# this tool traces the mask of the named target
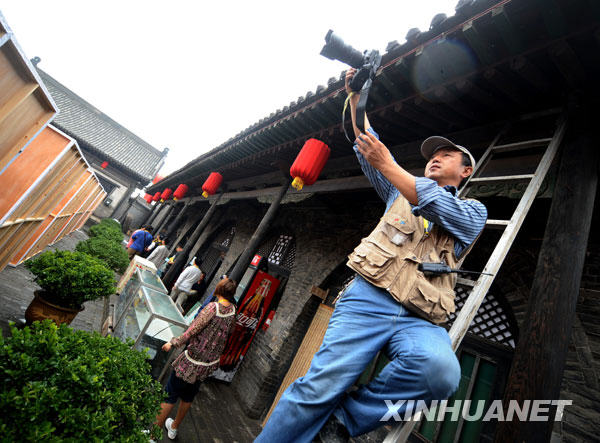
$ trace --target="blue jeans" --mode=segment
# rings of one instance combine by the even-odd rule
[[[446,330],[414,315],[391,297],[387,292],[372,285],[360,277],[356,277],[338,302],[332,315],[321,347],[314,357],[306,375],[296,380],[283,394],[265,427],[255,441],[260,443],[311,442],[332,413],[345,425],[352,437],[371,431],[385,423],[380,420],[389,412],[386,400],[396,403],[400,400],[422,400],[426,402],[445,399],[452,395],[460,382],[460,367]],[[346,395],[346,390],[353,385],[365,368],[375,357],[379,350],[383,350],[391,361],[373,381]],[[399,416],[404,417],[406,401],[398,410]]]

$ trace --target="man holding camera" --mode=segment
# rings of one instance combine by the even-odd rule
[[[487,210],[481,202],[457,198],[457,188],[473,171],[474,159],[467,149],[441,137],[430,137],[422,143],[421,152],[428,161],[424,177],[415,177],[399,165],[371,127],[365,114],[364,133],[356,126],[356,111],[359,95],[351,91],[349,83],[357,70],[351,68],[346,75],[346,89],[350,97],[353,127],[356,137],[354,148],[363,171],[386,204],[386,211],[372,233],[362,241],[349,256],[348,265],[358,274],[344,291],[333,313],[321,347],[314,357],[307,374],[294,382],[283,395],[256,442],[311,442],[317,434],[322,442],[338,442],[368,432],[383,424],[382,418],[389,416],[389,404],[398,405],[397,414],[404,418],[409,399],[424,404],[448,398],[457,390],[460,379],[460,367],[447,332],[440,326],[454,310],[454,291],[456,274],[427,276],[418,269],[421,263],[444,263],[454,269],[486,224]],[[350,393],[346,393],[381,349],[391,361],[372,382]]]

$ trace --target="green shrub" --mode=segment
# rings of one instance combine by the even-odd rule
[[[46,251],[37,257],[26,262],[25,266],[35,275],[35,280],[44,292],[44,298],[48,301],[63,307],[78,309],[84,302],[93,300],[115,293],[114,274],[103,261],[84,253],[68,251]]]
[[[121,225],[117,220],[110,218],[103,218],[98,224],[105,226],[110,227],[121,232]]]
[[[89,231],[89,236],[92,237],[104,238],[117,243],[121,244],[124,238],[120,228],[115,229],[112,225],[99,223],[91,227]]]
[[[11,335],[5,338],[0,335],[0,411],[0,441],[65,441],[148,442],[148,437],[143,430],[152,428],[154,436],[160,434],[158,427],[152,425],[164,396],[160,384],[151,378],[146,354],[133,350],[130,346],[113,337],[102,337],[96,332],[76,331],[64,325],[58,327],[48,319],[42,323],[36,322],[20,331],[11,325]]]
[[[127,252],[122,245],[104,237],[90,237],[89,239],[79,242],[76,246],[76,251],[86,253],[101,260],[106,263],[108,267],[119,273],[123,273],[129,265],[129,260]]]

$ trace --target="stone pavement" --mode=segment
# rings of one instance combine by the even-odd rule
[[[251,442],[260,431],[260,421],[247,418],[229,386],[214,380],[210,380],[203,384],[187,416],[182,423],[176,442],[205,442],[224,443],[237,442],[242,443]],[[8,321],[18,322],[24,317],[24,313],[33,298],[33,293],[38,287],[33,281],[34,277],[22,264],[16,267],[9,266],[0,272],[0,324],[3,335],[9,332]],[[100,331],[103,301],[86,302],[84,311],[78,314],[71,324],[72,328],[90,331]],[[63,249],[73,250],[78,242],[87,238],[86,233],[75,231],[46,250]],[[164,430],[163,442],[170,442]],[[176,407],[171,415],[174,419]]]

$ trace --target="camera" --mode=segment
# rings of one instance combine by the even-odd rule
[[[362,53],[346,43],[330,29],[325,36],[326,43],[323,47],[320,54],[332,60],[338,60],[349,65],[357,70],[349,85],[352,90],[359,93],[367,80],[373,79],[381,63],[381,56],[377,50],[366,50]]]

